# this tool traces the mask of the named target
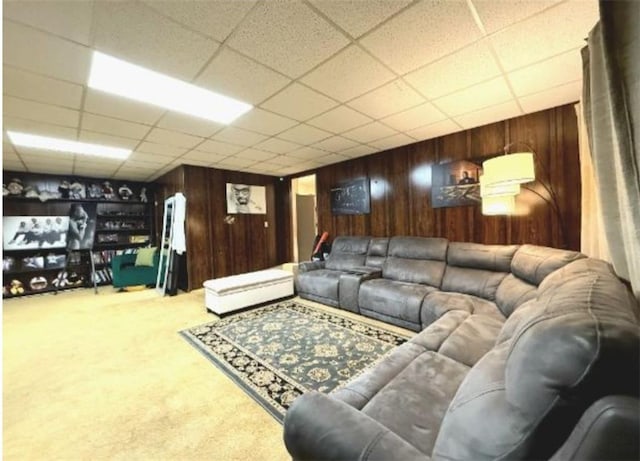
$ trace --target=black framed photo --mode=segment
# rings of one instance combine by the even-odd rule
[[[335,215],[357,215],[370,213],[370,185],[368,177],[352,180],[344,181],[331,188],[331,212]]]
[[[432,166],[432,182],[431,195],[433,208],[477,205],[481,203],[479,178],[482,173],[482,163],[487,157],[479,159],[475,159],[455,161]]]

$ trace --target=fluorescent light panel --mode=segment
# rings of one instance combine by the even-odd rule
[[[92,88],[168,109],[174,111],[206,119],[227,125],[240,116],[252,109],[252,105],[222,95],[124,61],[102,53],[94,51],[88,85]]]
[[[95,156],[117,159],[126,159],[130,154],[132,150],[127,149],[111,147],[101,145],[49,137],[25,133],[11,131],[7,131],[8,136],[14,145],[19,146],[70,153]]]

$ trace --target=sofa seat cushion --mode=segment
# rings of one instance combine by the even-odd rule
[[[491,317],[504,323],[505,317],[494,302],[485,299],[470,295],[458,293],[436,291],[430,294],[424,299],[421,312],[421,320],[423,328],[425,328],[449,311],[458,310],[477,315]]]
[[[358,298],[358,303],[361,309],[377,312],[386,316],[396,318],[419,325],[420,323],[420,311],[423,300],[427,294],[435,291],[435,288],[413,283],[402,282],[383,279],[374,279],[365,282],[361,285]]]
[[[468,367],[433,352],[425,351],[414,359],[383,388],[362,409],[363,413],[376,420],[425,454],[431,454],[442,421],[449,405],[463,379],[469,371]]]
[[[325,269],[320,269],[309,272],[300,273],[296,279],[296,288],[299,293],[311,294],[325,298],[332,299],[338,301],[338,293],[339,279],[343,272]]]
[[[472,367],[488,352],[494,347],[497,338],[501,331],[504,324],[504,320],[494,317],[453,310],[448,312],[413,338],[411,342],[443,355],[462,364]]]

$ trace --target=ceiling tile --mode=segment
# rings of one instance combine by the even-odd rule
[[[316,0],[311,0],[312,4],[328,17],[352,36],[356,38],[381,23],[388,18],[410,3],[412,0],[369,0],[365,1],[359,0],[338,1]]]
[[[584,40],[599,18],[598,3],[594,1],[587,1],[575,0],[566,2],[547,10],[543,13],[507,28],[491,36],[490,39],[505,70],[510,71],[545,59],[572,49],[584,47]],[[533,46],[531,37],[535,37],[535,46]]]
[[[327,155],[326,151],[321,150],[310,147],[305,147],[289,153],[285,155],[288,158],[307,160],[314,160],[323,156]],[[297,161],[296,159],[292,161]]]
[[[90,114],[91,113],[84,112],[82,116],[82,128],[88,130],[96,132],[100,132],[122,137],[137,139],[141,139],[147,134],[150,128],[149,126],[137,123],[125,121],[113,118]]]
[[[551,6],[560,2],[562,0],[511,0],[507,1],[483,0],[472,0],[472,1],[487,32],[491,33],[531,16]]]
[[[6,116],[14,117],[71,127],[77,127],[79,122],[79,111],[59,107],[25,100],[8,96],[3,96],[3,114]]]
[[[415,139],[412,138],[404,134],[400,133],[395,135],[385,138],[374,141],[369,144],[381,150],[389,149],[413,143],[415,143]]]
[[[313,145],[312,147],[315,148],[325,150],[331,152],[339,152],[351,148],[356,147],[358,143],[340,136],[334,136]]]
[[[481,34],[474,21],[466,2],[427,0],[413,5],[359,41],[375,55],[397,72],[403,74],[435,60],[452,52],[480,38]]]
[[[554,107],[565,104],[580,101],[582,93],[582,81],[579,80],[574,82],[531,95],[519,98],[519,101],[525,113],[530,113]]]
[[[167,130],[160,128],[153,128],[145,139],[148,141],[160,144],[171,146],[189,148],[193,148],[204,140],[204,138],[189,135],[174,131]]]
[[[84,142],[98,144],[112,147],[128,149],[134,149],[140,141],[136,140],[114,136],[107,134],[94,132],[86,130],[82,130],[80,133],[79,140]]]
[[[269,163],[277,165],[281,168],[284,167],[292,165],[292,159],[289,157],[284,156],[286,155],[279,155],[277,156],[272,158],[268,160]]]
[[[21,159],[26,163],[35,163],[39,162],[44,163],[54,163],[59,162],[62,164],[73,163],[73,155],[68,153],[50,150],[29,148],[25,147],[17,147],[17,151],[20,155]]]
[[[20,159],[13,149],[13,147],[9,144],[10,145],[3,146],[2,159],[3,162],[10,161],[20,161]]]
[[[426,124],[435,122],[444,119],[445,115],[436,108],[430,103],[426,103],[424,104],[382,119],[383,123],[399,131],[405,131],[413,129]]]
[[[206,68],[202,74],[197,78],[196,83],[198,85],[231,97],[253,104],[258,104],[266,98],[287,85],[292,80],[230,49],[225,47],[220,52]]]
[[[197,150],[192,150],[183,156],[179,158],[179,160],[184,159],[191,160],[195,160],[204,162],[208,162],[210,164],[220,161],[229,156],[209,152],[205,152]]]
[[[88,78],[91,58],[90,49],[63,39],[17,24],[4,20],[3,25],[3,63],[71,82],[85,84]]]
[[[255,164],[250,168],[254,169],[258,169],[265,172],[269,172],[273,173],[278,171],[282,169],[282,165],[269,162],[260,162]]]
[[[378,149],[370,146],[363,145],[359,145],[343,151],[342,150],[341,154],[351,158],[361,157],[362,156],[372,154],[379,151]]]
[[[61,106],[74,109],[80,109],[82,97],[82,86],[34,74],[33,73],[10,67],[4,65],[3,72],[3,94],[22,98],[44,103]]]
[[[138,150],[133,152],[132,152],[128,158],[128,160],[134,161],[143,162],[154,164],[170,161],[174,159],[180,155],[169,155],[150,152],[142,152]],[[159,160],[159,156],[164,158],[160,159]],[[154,148],[152,147],[150,150]]]
[[[209,137],[225,126],[212,121],[175,112],[167,112],[157,124],[158,127],[202,137]]]
[[[267,109],[299,121],[303,121],[330,109],[338,104],[331,99],[317,92],[298,83],[294,83],[261,105],[261,106]]]
[[[478,42],[406,75],[405,79],[427,97],[433,99],[445,95],[499,75],[500,70],[496,61],[486,43]]]
[[[407,134],[416,139],[421,140],[431,139],[437,137],[460,131],[463,129],[449,118],[438,122],[433,123],[408,131]]]
[[[289,152],[297,149],[301,147],[299,144],[294,143],[280,139],[276,138],[271,138],[260,143],[255,146],[256,148],[270,152],[281,154]]]
[[[349,157],[343,155],[332,153],[319,158],[315,160],[322,165],[325,165],[337,163],[344,161],[349,160]]]
[[[3,170],[6,171],[17,171],[19,172],[26,171],[26,167],[23,162],[22,162],[18,160],[10,160],[4,161],[3,159]]]
[[[256,2],[256,0],[216,1],[192,1],[187,4],[183,1],[169,0],[170,1],[142,0],[145,4],[167,16],[192,29],[209,36],[221,42],[225,40],[232,31]]]
[[[129,2],[94,2],[94,46],[98,50],[137,65],[177,78],[191,81],[219,46],[217,42],[185,28],[141,3]]]
[[[198,150],[217,154],[227,156],[234,154],[244,149],[245,147],[228,143],[210,140],[207,140],[202,144],[198,146]]]
[[[396,80],[383,86],[348,103],[348,105],[373,118],[378,119],[424,103],[427,101],[401,79]]]
[[[245,146],[251,146],[267,139],[267,136],[257,133],[230,126],[217,133],[213,138],[215,140]],[[204,149],[200,145],[199,149],[206,150],[206,148]]]
[[[87,112],[152,125],[156,122],[165,111],[164,109],[117,96],[90,89],[88,89],[86,93],[84,109]]]
[[[77,135],[77,128],[65,127],[34,121],[14,118],[5,116],[3,119],[3,126],[4,130],[18,131],[45,136],[56,137],[67,139],[76,139]]]
[[[435,100],[434,103],[442,110],[450,116],[454,116],[474,111],[486,107],[492,106],[512,99],[512,95],[503,76],[501,76],[476,85],[463,90]]]
[[[184,157],[180,157],[177,161],[176,159],[175,165],[188,165],[195,166],[208,167],[214,163],[214,162],[203,160],[192,159]]]
[[[274,135],[283,131],[293,126],[298,124],[298,122],[258,108],[255,108],[234,121],[232,125],[245,129],[268,135]]]
[[[66,1],[9,1],[3,3],[3,17],[17,21],[85,45],[90,45],[90,41],[92,13],[92,2]]]
[[[373,122],[368,124],[347,132],[343,133],[344,137],[364,143],[378,139],[390,136],[397,133],[396,131],[378,122]]]
[[[215,164],[221,167],[225,167],[244,168],[257,162],[252,160],[234,157],[229,157]]]
[[[279,134],[278,137],[305,145],[311,144],[325,138],[332,136],[332,134],[314,127],[305,124],[301,124]]]
[[[372,121],[370,118],[355,111],[345,106],[339,106],[339,107],[312,119],[307,123],[334,133],[339,133],[365,124]]]
[[[504,103],[485,108],[477,111],[459,116],[455,118],[455,121],[465,129],[468,129],[511,118],[518,116],[523,115],[517,104],[513,101],[509,101]]]
[[[381,64],[356,45],[351,45],[301,79],[304,83],[320,91],[329,96],[344,102],[361,95],[393,79],[394,75]]]
[[[251,148],[250,148],[235,154],[235,157],[245,159],[257,161],[265,161],[273,158],[277,155],[271,152],[267,152]]]
[[[291,165],[291,169],[296,170],[293,172],[299,172],[312,169],[318,168],[321,164],[317,162],[310,160],[305,161],[301,161],[295,158],[292,158],[288,154],[285,156],[291,158]]]
[[[136,150],[140,152],[151,154],[156,154],[168,156],[172,157],[176,157],[183,154],[188,150],[185,148],[165,145],[163,144],[159,144],[148,142],[143,142]]]
[[[228,45],[293,78],[298,77],[329,57],[347,44],[349,40],[302,2],[265,2],[255,7],[240,26],[228,40]]]
[[[578,80],[582,80],[582,62],[580,50],[576,49],[516,71],[509,73],[508,78],[517,97],[535,93],[567,83]]]
[[[27,168],[29,172],[38,173],[58,174],[69,175],[73,173],[73,163],[62,163],[54,162],[50,163],[40,162],[36,162],[34,163],[27,163]]]

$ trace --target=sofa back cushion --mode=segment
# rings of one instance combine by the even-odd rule
[[[640,338],[636,303],[629,291],[604,262],[591,259],[581,259],[553,272],[538,289],[537,298],[524,303],[506,322],[496,344],[471,370],[459,388],[444,418],[432,455],[436,459],[548,459],[566,439],[585,410],[594,402],[603,396],[614,394],[638,395],[640,370]]]
[[[360,266],[364,266],[370,239],[370,237],[354,236],[342,236],[335,239],[331,247],[331,251],[325,263],[325,268],[332,270],[348,270],[354,267]]]
[[[527,244],[522,246],[518,249],[513,257],[511,264],[511,272],[519,278],[531,284],[538,286],[544,279],[549,274],[574,261],[585,257],[585,255],[575,251],[564,250]]]
[[[469,294],[493,301],[495,300],[498,287],[509,271],[513,256],[518,248],[518,245],[487,245],[472,243],[450,242],[447,254],[447,267],[442,282],[441,290]]]
[[[387,279],[405,282],[424,284],[440,288],[445,267],[448,240],[441,238],[407,237],[392,237],[389,242],[388,256],[383,265],[383,277]]]
[[[372,238],[370,241],[365,263],[366,266],[371,267],[382,268],[387,256],[388,247],[389,243],[389,238]]]

